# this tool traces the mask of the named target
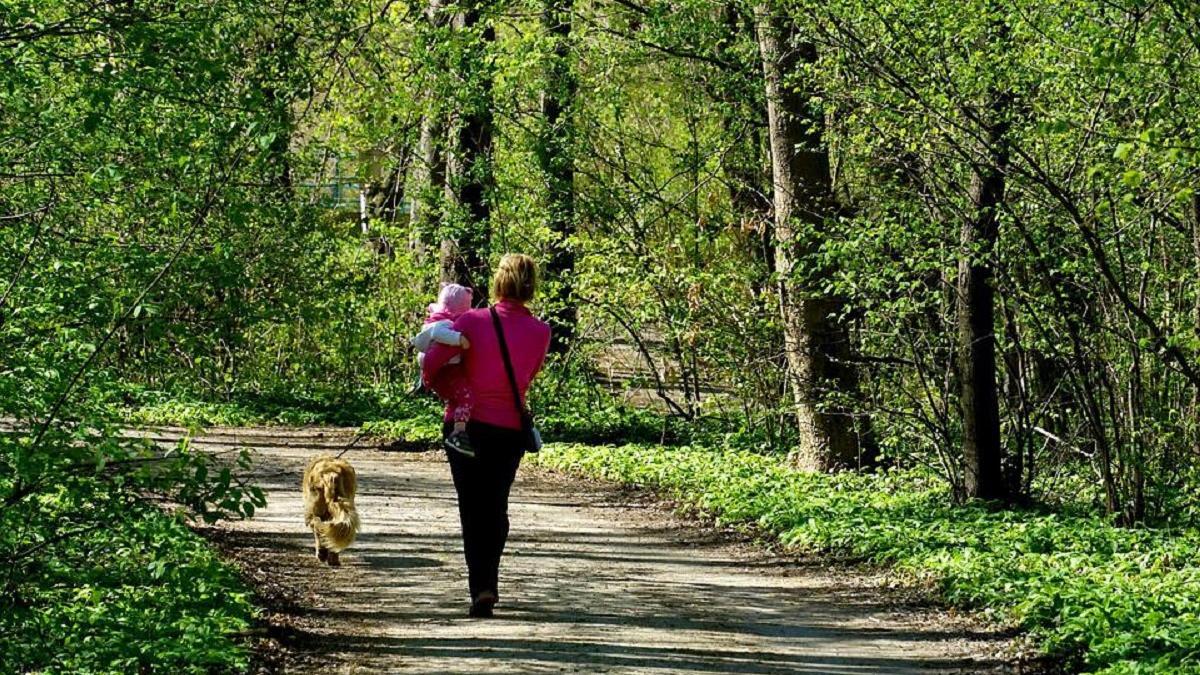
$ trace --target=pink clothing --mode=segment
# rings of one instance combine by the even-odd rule
[[[468,311],[456,320],[453,327],[467,337],[471,347],[466,350],[438,343],[431,345],[423,361],[423,379],[428,384],[436,380],[444,367],[462,368],[472,394],[471,420],[511,429],[521,429],[521,421],[512,397],[493,322],[487,307]],[[495,305],[502,323],[519,391],[523,400],[530,383],[543,364],[550,342],[550,326],[533,316],[529,310],[519,303],[504,301]],[[462,354],[461,366],[447,366],[448,359]],[[447,405],[446,420],[453,420],[453,407]]]
[[[430,314],[444,314],[449,318],[456,318],[470,309],[473,292],[470,288],[451,283],[443,285],[436,303],[429,305],[428,309]]]
[[[429,306],[430,314],[424,324],[422,331],[412,338],[411,343],[419,350],[418,361],[423,364],[425,355],[434,343],[458,347],[461,343],[461,334],[451,328],[452,322],[469,309],[470,289],[464,289],[468,304],[467,308],[452,309],[454,297],[447,298],[449,289],[464,287],[450,285],[443,288],[439,303]],[[455,422],[466,422],[470,419],[471,405],[471,390],[459,357],[450,360],[426,385],[446,403]]]
[[[454,364],[448,364],[441,368],[436,377],[429,384],[429,388],[446,403],[450,419],[455,422],[466,422],[470,420],[472,408],[472,392],[469,384],[465,376],[465,370],[462,365]]]

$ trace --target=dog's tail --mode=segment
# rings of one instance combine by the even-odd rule
[[[359,518],[352,497],[344,496],[339,489],[339,474],[331,471],[323,474],[320,478],[320,487],[329,510],[330,518],[326,520],[318,520],[313,523],[314,530],[328,549],[337,552],[349,547],[355,540],[359,527]]]

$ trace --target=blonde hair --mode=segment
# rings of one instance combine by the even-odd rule
[[[538,274],[536,262],[530,256],[522,254],[505,254],[501,259],[492,279],[491,290],[493,301],[512,300],[527,304],[534,296],[538,282]]]

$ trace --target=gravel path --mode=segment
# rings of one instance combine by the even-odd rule
[[[252,519],[225,525],[213,536],[266,597],[268,630],[281,650],[268,658],[270,669],[290,673],[625,673],[864,674],[1021,672],[1005,662],[1011,640],[946,611],[915,606],[877,574],[782,558],[704,528],[689,525],[643,495],[523,467],[514,489],[511,511],[513,528],[502,569],[501,601],[494,621],[469,620],[455,502],[447,465],[437,453],[400,454],[356,449],[345,455],[357,468],[363,531],[357,544],[344,554],[342,569],[323,568],[311,555],[311,537],[304,528],[298,483],[304,463],[314,454],[339,451],[353,437],[343,429],[217,429],[196,441],[214,451],[241,444],[255,449],[257,478],[268,492],[269,505]]]

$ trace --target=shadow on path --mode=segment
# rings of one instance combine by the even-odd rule
[[[864,572],[815,564],[793,564],[680,523],[662,509],[629,503],[612,487],[523,470],[511,500],[513,529],[502,570],[501,600],[495,621],[467,620],[465,582],[453,492],[445,463],[437,454],[394,454],[360,450],[347,455],[358,471],[363,534],[336,571],[320,565],[311,557],[311,538],[302,525],[299,473],[311,454],[342,441],[332,431],[308,444],[300,432],[290,432],[287,446],[272,446],[266,434],[255,434],[256,470],[268,494],[269,505],[250,520],[224,525],[220,543],[263,592],[271,608],[267,619],[290,652],[281,667],[287,673],[726,673],[757,674],[795,673],[864,674],[1023,672],[1005,660],[1012,639],[940,610],[916,607],[896,592],[884,590],[880,578]],[[227,431],[204,445],[218,450],[237,435]]]

